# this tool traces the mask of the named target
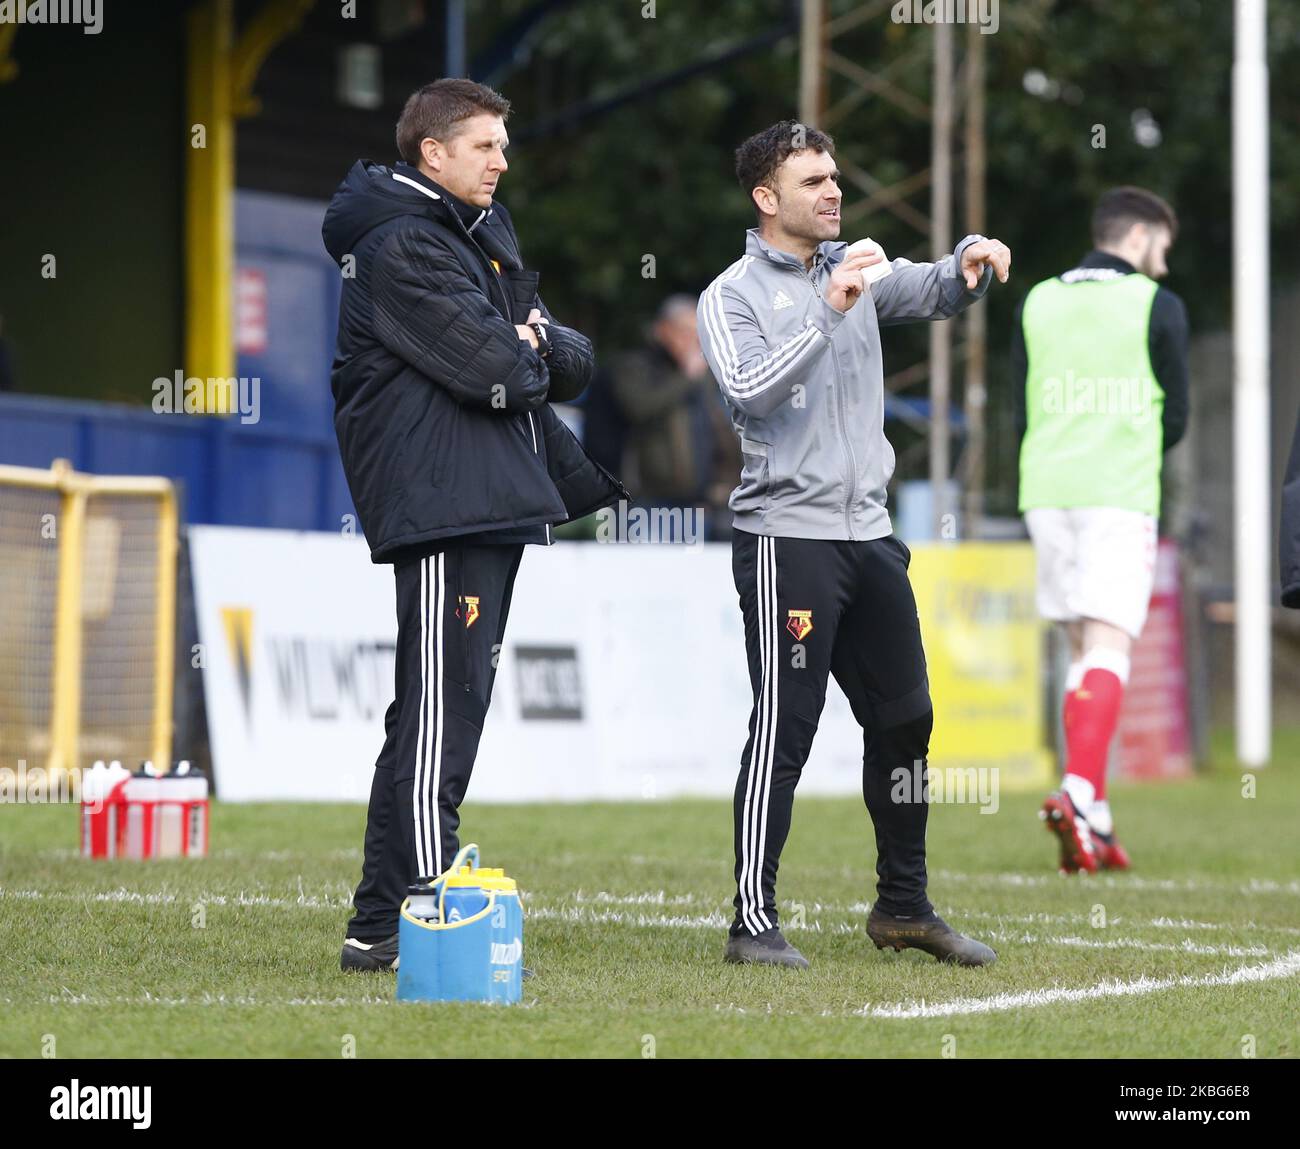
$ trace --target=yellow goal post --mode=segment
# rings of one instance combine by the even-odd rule
[[[56,460],[49,470],[0,465],[0,768],[45,766],[52,778],[100,759],[119,760],[132,770],[140,760],[152,760],[162,771],[170,767],[176,618],[177,502],[173,482],[163,477],[105,476],[76,472],[66,460]]]

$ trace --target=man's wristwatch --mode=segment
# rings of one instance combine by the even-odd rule
[[[528,325],[534,333],[538,342],[538,353],[544,360],[550,357],[552,346],[547,333],[547,325],[540,322],[533,322]]]

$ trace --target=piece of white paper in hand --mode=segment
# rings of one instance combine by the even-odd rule
[[[887,256],[879,263],[862,269],[863,288],[864,292],[869,285],[891,274],[893,270]],[[845,254],[846,259],[861,252],[879,251],[881,255],[885,255],[880,245],[870,238],[864,238],[853,243],[849,246]]]

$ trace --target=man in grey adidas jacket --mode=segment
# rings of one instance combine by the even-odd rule
[[[863,789],[876,832],[878,892],[866,929],[878,948],[919,948],[944,961],[983,966],[996,957],[990,948],[951,929],[935,913],[926,895],[925,842],[927,802],[914,800],[913,771],[924,771],[933,718],[916,607],[906,572],[911,554],[892,534],[885,503],[895,455],[885,436],[880,324],[949,318],[983,296],[994,274],[1007,281],[1011,252],[999,241],[969,235],[950,257],[933,264],[886,263],[879,247],[850,254],[839,236],[841,196],[831,137],[802,124],[785,120],[746,140],[736,152],[738,178],[758,214],[758,227],[748,232],[745,254],[712,283],[697,308],[702,346],[739,434],[745,463],[733,495],[733,572],[742,607],[754,704],[735,794],[735,916],[724,955],[726,960],[804,967],[809,963],[780,933],[774,890],[780,853],[789,829],[794,791],[816,731],[829,674],[841,685],[864,732]]]

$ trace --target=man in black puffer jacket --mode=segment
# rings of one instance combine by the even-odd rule
[[[396,965],[399,907],[414,879],[442,873],[457,852],[458,809],[467,787],[490,697],[514,581],[525,543],[549,543],[551,525],[586,515],[627,495],[619,482],[590,459],[548,404],[577,397],[595,369],[591,345],[583,335],[554,321],[538,293],[538,274],[524,269],[510,216],[492,199],[505,164],[507,101],[489,88],[467,80],[444,79],[425,86],[409,98],[397,126],[397,148],[405,161],[391,168],[359,160],[336,191],[325,217],[322,237],[344,276],[332,383],[336,430],[347,480],[374,561],[395,566],[398,627],[395,700],[386,715],[386,740],[376,765],[367,822],[364,865],[341,958],[343,969],[391,969]]]

